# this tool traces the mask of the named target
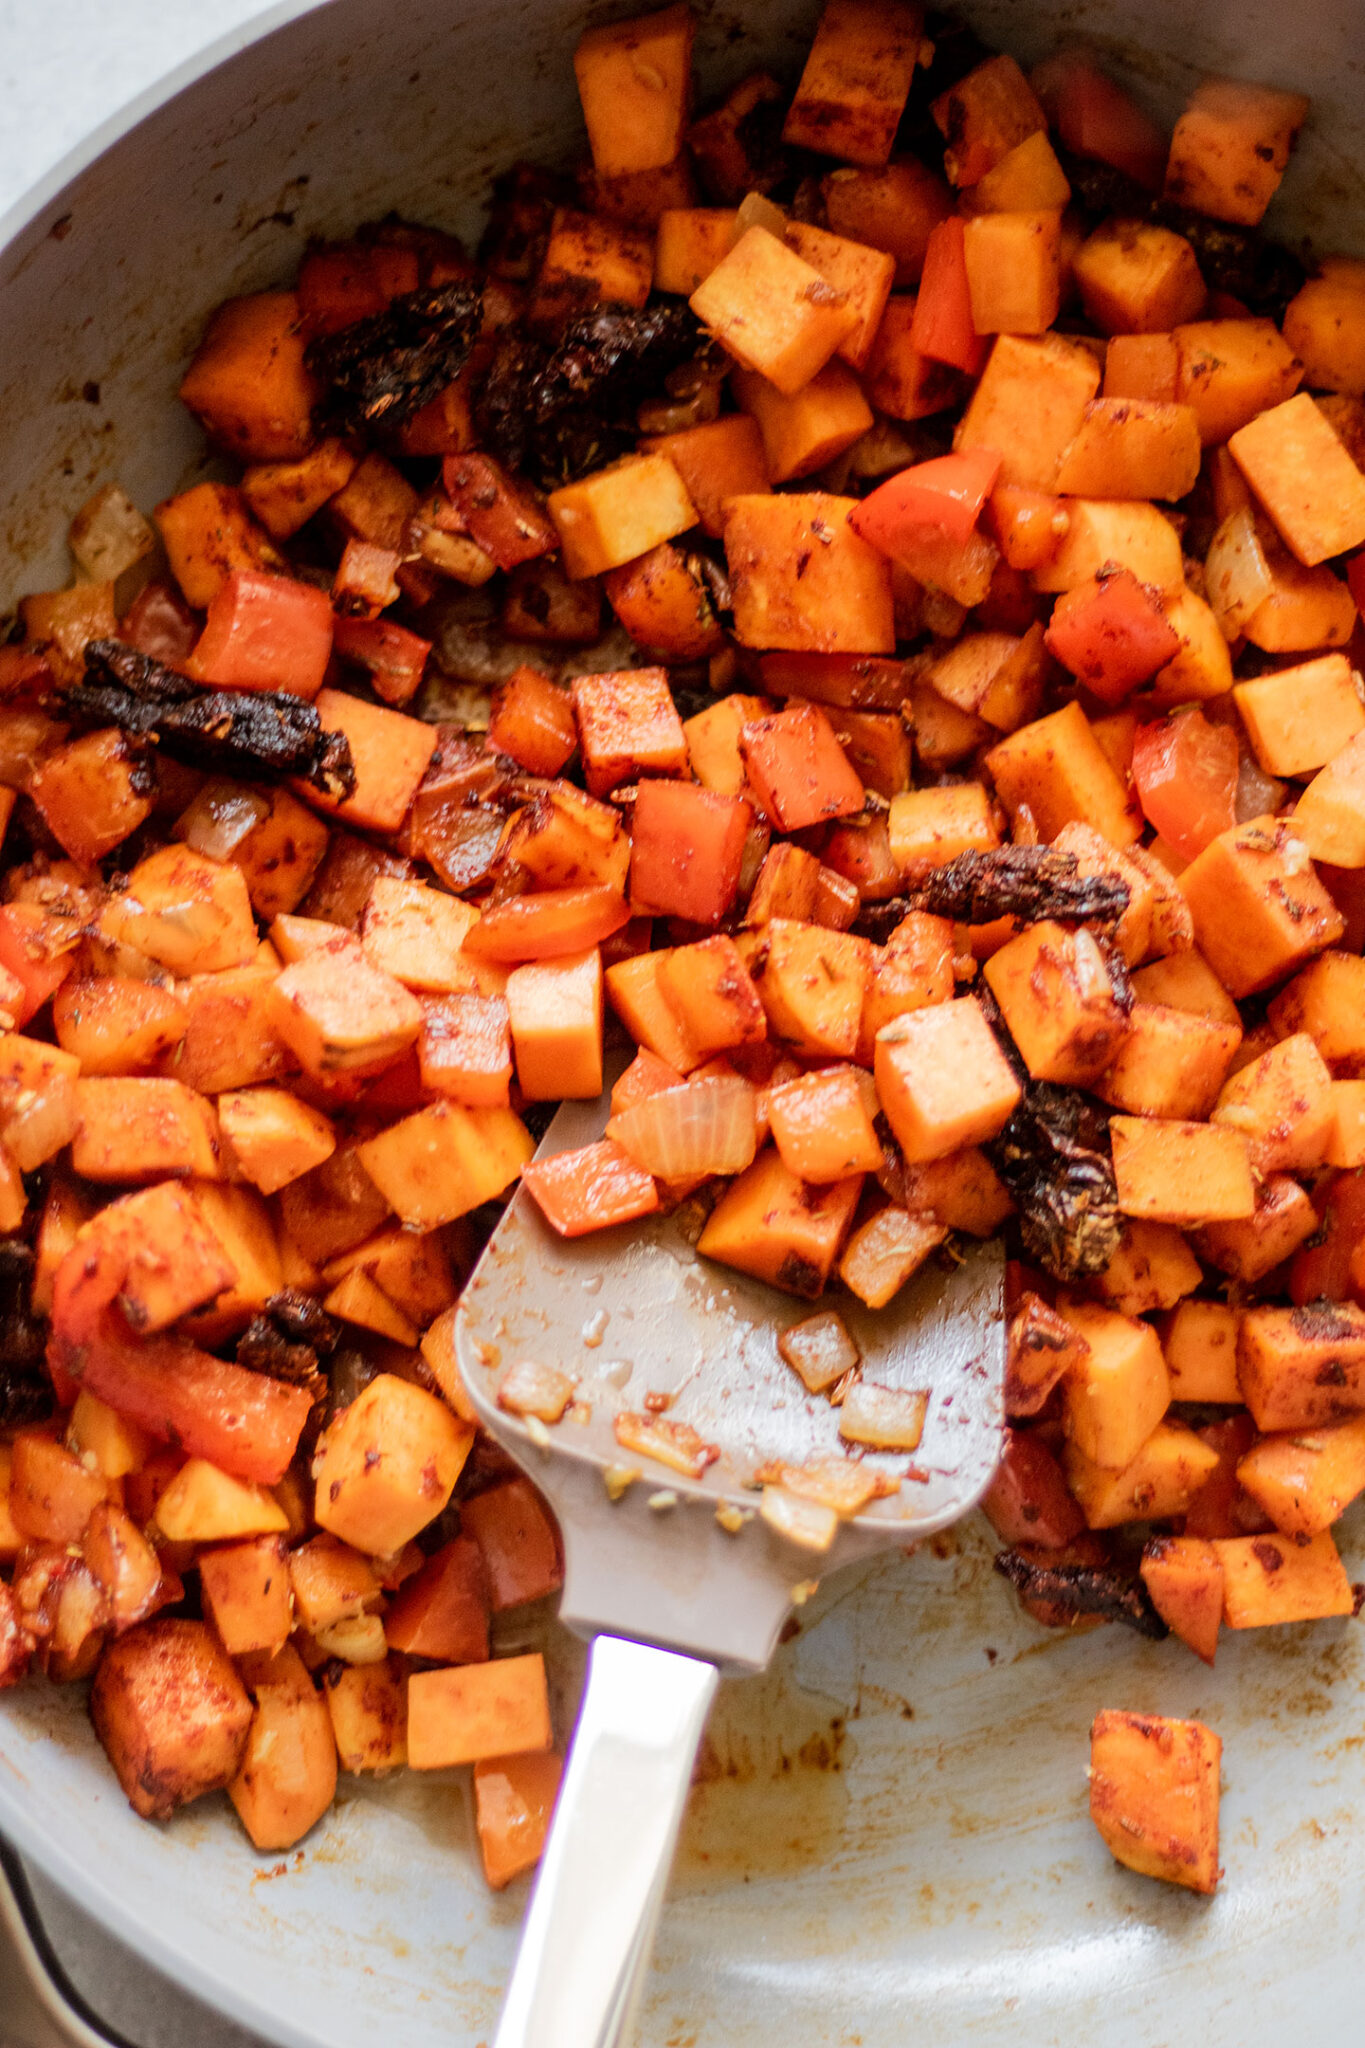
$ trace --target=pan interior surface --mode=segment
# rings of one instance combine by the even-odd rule
[[[1081,1636],[1039,1633],[992,1570],[985,1530],[975,1524],[827,1583],[765,1677],[726,1685],[704,1751],[641,2030],[647,2048],[762,2048],[784,2036],[809,2048],[1094,2043],[1129,2048],[1186,2040],[1228,2048],[1291,2023],[1336,2043],[1358,2030],[1353,1963],[1365,1878],[1359,1750],[1365,1650],[1352,1621],[1226,1639],[1215,1672],[1112,1627]],[[275,10],[256,39],[138,110],[10,216],[0,267],[0,549],[4,601],[66,579],[68,517],[98,484],[114,478],[144,507],[207,472],[201,445],[173,401],[178,374],[207,313],[224,297],[288,278],[308,240],[392,209],[469,233],[491,175],[520,156],[566,160],[577,128],[568,55],[587,15],[574,0],[413,0],[401,10],[333,0]],[[468,2048],[490,2038],[526,1895],[484,1890],[465,1788],[452,1773],[344,1783],[335,1809],[300,1849],[279,1860],[254,1856],[221,1798],[153,1828],[132,1816],[94,1740],[79,1695],[30,1682],[0,1700],[0,1830],[109,1928],[224,2012],[291,2048],[334,2048],[400,2033],[408,2048]],[[1307,15],[1267,0],[1191,12],[1185,0],[1093,0],[1082,26],[1153,109],[1171,116],[1200,70],[1226,70],[1310,93],[1315,109],[1269,226],[1327,249],[1365,252],[1365,19],[1356,0],[1326,0]],[[1224,1889],[1211,1901],[1174,1893],[1117,1869],[1085,1819],[1087,1728],[1101,1706],[1204,1718],[1224,1736]],[[759,62],[792,74],[817,10],[786,0],[744,10],[720,0],[700,25],[702,89],[729,83]],[[962,8],[987,42],[1031,60],[1077,25],[1066,0],[979,0]],[[545,1615],[520,1614],[500,1647],[548,1647],[559,1729],[570,1726],[582,1651]],[[1359,1574],[1359,1510],[1343,1526],[1347,1571]]]

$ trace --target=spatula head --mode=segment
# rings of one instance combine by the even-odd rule
[[[567,1573],[562,1618],[588,1632],[605,1628],[709,1656],[738,1669],[763,1665],[796,1586],[852,1559],[941,1530],[975,1506],[999,1462],[1003,1428],[1003,1251],[996,1242],[972,1246],[963,1257],[929,1262],[883,1310],[871,1311],[849,1296],[831,1297],[859,1349],[865,1381],[928,1394],[923,1437],[915,1452],[856,1451],[839,1437],[840,1412],[824,1394],[812,1395],[778,1352],[778,1336],[817,1307],[699,1257],[692,1246],[701,1221],[687,1203],[672,1214],[566,1241],[550,1230],[529,1193],[515,1194],[463,1294],[455,1328],[460,1372],[482,1422],[548,1495],[565,1531]],[[757,1519],[754,1474],[770,1460],[796,1465],[851,1454],[900,1482],[896,1490],[841,1526],[831,1549],[817,1556],[780,1537]],[[498,1406],[498,1387],[510,1368],[527,1361],[557,1366],[576,1380],[576,1403],[548,1435]],[[622,1445],[614,1425],[623,1413],[687,1424],[720,1455],[695,1479]],[[555,1117],[538,1156],[575,1148],[600,1137],[610,1111],[606,1095],[599,1102],[566,1104]],[[736,1511],[751,1518],[732,1534]]]

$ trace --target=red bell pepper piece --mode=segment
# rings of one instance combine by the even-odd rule
[[[133,601],[120,624],[120,638],[140,652],[173,668],[184,669],[200,635],[201,621],[172,585],[160,579],[152,579]]]
[[[76,950],[53,946],[62,922],[53,918],[38,905],[18,902],[0,906],[0,966],[20,983],[24,992],[23,1002],[15,1018],[15,1027],[21,1030],[54,993],[75,966]]]
[[[741,728],[740,749],[748,777],[768,818],[782,831],[791,832],[861,812],[867,799],[864,787],[840,745],[826,713],[817,704],[793,704],[777,714],[747,723]]]
[[[1108,704],[1117,704],[1175,657],[1181,644],[1157,590],[1140,582],[1129,568],[1110,565],[1098,575],[1058,598],[1045,638],[1048,650],[1094,694]]]
[[[557,530],[534,495],[490,457],[481,454],[463,453],[445,457],[443,465],[443,486],[472,540],[504,571],[553,552],[559,545]]]
[[[186,666],[196,680],[212,685],[254,691],[285,691],[311,701],[323,684],[333,645],[333,615],[327,592],[307,583],[254,570],[240,570],[230,574],[209,605],[204,630]]]
[[[643,913],[681,917],[698,924],[717,924],[730,908],[738,888],[746,837],[754,815],[746,799],[707,790],[696,784],[650,779],[639,785],[633,819],[630,885],[633,906]]]
[[[333,650],[341,659],[367,669],[376,695],[386,704],[402,706],[412,700],[421,684],[432,643],[406,628],[388,620],[338,616],[333,625]]]
[[[1166,131],[1140,108],[1083,50],[1062,50],[1033,69],[1029,81],[1065,148],[1084,158],[1105,163],[1124,172],[1150,192],[1162,191],[1170,141]]]
[[[302,321],[310,336],[333,334],[363,318],[384,312],[394,297],[416,290],[420,282],[417,250],[396,245],[343,243],[311,250],[300,267],[298,293]]]
[[[1234,807],[1239,768],[1239,752],[1235,733],[1230,726],[1211,724],[1196,707],[1179,712],[1164,721],[1139,727],[1134,740],[1132,775],[1142,811],[1157,832],[1185,859],[1192,861],[1213,839],[1236,822]]]
[[[514,963],[565,956],[600,943],[628,923],[630,912],[623,895],[610,887],[600,885],[557,889],[515,897],[487,910],[466,935],[463,944],[465,952],[489,960]]]
[[[872,545],[894,559],[899,544],[907,534],[940,536],[962,546],[970,539],[999,473],[1001,456],[987,449],[971,449],[930,460],[899,472],[859,503],[850,516],[850,524]]]
[[[1352,1276],[1352,1255],[1365,1237],[1365,1170],[1338,1173],[1317,1190],[1313,1201],[1319,1217],[1319,1229],[1313,1241],[1295,1252],[1290,1265],[1288,1293],[1298,1307],[1319,1299],[1338,1301],[1361,1298]]]
[[[572,1237],[642,1218],[660,1207],[656,1181],[613,1140],[603,1139],[591,1145],[533,1162],[523,1170],[522,1179],[551,1226],[562,1236]]]
[[[777,698],[798,697],[839,708],[898,712],[908,693],[907,664],[892,657],[776,651],[758,656],[759,681],[764,692]]]
[[[965,257],[964,224],[956,214],[930,230],[911,330],[912,345],[920,353],[976,376],[984,364],[989,343],[977,333],[973,323]]]
[[[55,1388],[83,1387],[154,1436],[241,1478],[268,1485],[278,1483],[289,1466],[313,1405],[309,1392],[212,1356],[177,1335],[134,1338],[115,1304],[127,1272],[127,1251],[78,1243],[66,1257],[54,1277],[48,1361]]]
[[[1071,1542],[1085,1528],[1084,1515],[1068,1488],[1059,1463],[1038,1434],[1007,1429],[1001,1463],[980,1505],[998,1536],[1007,1544],[1027,1543],[1056,1550]]]

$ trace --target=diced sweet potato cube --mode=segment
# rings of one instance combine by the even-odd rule
[[[1218,836],[1182,873],[1179,880],[1194,919],[1196,943],[1229,994],[1239,999],[1275,983],[1338,940],[1344,927],[1341,915],[1317,877],[1295,824],[1266,817],[1239,824]]]
[[[380,875],[376,877],[361,922],[362,950],[373,967],[410,989],[431,993],[451,993],[469,988],[469,968],[460,956],[463,941],[478,915],[473,907],[444,892],[416,882]]]
[[[192,1457],[182,1466],[159,1497],[155,1519],[162,1534],[172,1543],[205,1543],[284,1532],[288,1517],[265,1486],[237,1478],[202,1458]]]
[[[986,212],[965,222],[964,249],[973,325],[978,334],[1042,335],[1052,326],[1061,302],[1061,229],[1059,213],[1051,211]]]
[[[1255,1210],[1251,1218],[1208,1225],[1199,1233],[1200,1256],[1232,1278],[1250,1284],[1265,1277],[1299,1248],[1318,1229],[1318,1218],[1311,1199],[1297,1181],[1279,1173],[1257,1182]]]
[[[1039,129],[1014,146],[996,165],[962,195],[962,210],[969,214],[1048,210],[1060,214],[1071,199],[1071,187],[1046,133]]]
[[[1025,1417],[1038,1413],[1057,1384],[1088,1350],[1086,1338],[1069,1322],[1031,1290],[1024,1293],[1010,1319],[1007,1340],[1005,1407],[1009,1417]]]
[[[323,731],[343,733],[349,742],[357,779],[353,793],[343,801],[325,797],[310,785],[299,790],[311,803],[364,830],[394,834],[402,823],[438,743],[435,728],[407,714],[326,688],[320,691],[315,703]]]
[[[697,524],[697,514],[679,473],[667,455],[652,453],[627,458],[552,493],[546,505],[559,535],[564,569],[571,578],[579,579],[597,575],[630,561]]]
[[[1280,1034],[1307,1033],[1328,1065],[1353,1070],[1365,1057],[1365,961],[1353,953],[1332,949],[1318,956],[1275,997],[1267,1010],[1271,1023]]]
[[[1170,1377],[1172,1398],[1180,1401],[1237,1403],[1241,1398],[1237,1375],[1238,1312],[1224,1303],[1209,1301],[1181,1301],[1163,1328],[1162,1341]]]
[[[180,387],[180,398],[200,420],[211,438],[240,458],[252,461],[286,461],[303,457],[312,440],[310,413],[318,389],[304,365],[305,337],[294,292],[271,292],[228,300],[215,312]]]
[[[1066,1475],[1091,1528],[1109,1528],[1134,1520],[1167,1520],[1182,1514],[1218,1464],[1218,1454],[1183,1423],[1159,1422],[1131,1461],[1117,1473],[1093,1463],[1073,1443],[1067,1448]]]
[[[1303,1307],[1256,1306],[1244,1312],[1238,1338],[1238,1377],[1242,1395],[1261,1431],[1313,1428],[1365,1408],[1365,1313],[1352,1303],[1320,1301]]]
[[[1175,400],[1194,408],[1199,421],[1201,438],[1205,445],[1220,445],[1262,411],[1289,397],[1298,387],[1303,369],[1272,320],[1231,318],[1183,323],[1173,330],[1178,354]]]
[[[1365,726],[1365,709],[1360,702],[1349,659],[1343,654],[1328,654],[1236,686],[1233,695],[1260,765],[1272,776],[1297,776],[1326,766]]]
[[[902,874],[917,876],[927,869],[943,865],[966,852],[987,852],[1000,845],[1000,833],[987,790],[979,783],[971,782],[904,792],[893,797],[888,823],[890,857]]]
[[[896,296],[888,299],[862,371],[866,395],[878,411],[896,420],[913,421],[943,411],[953,403],[959,389],[953,369],[920,350],[914,343],[915,298]]]
[[[1053,491],[1062,458],[1081,427],[1087,406],[1099,390],[1100,370],[1093,354],[1064,337],[1048,334],[1035,338],[1005,334],[998,339],[954,436],[955,448],[990,448],[1001,453],[1000,483],[1042,491]]]
[[[1127,1030],[1114,1060],[1096,1085],[1096,1092],[1114,1107],[1133,1114],[1198,1121],[1209,1115],[1241,1040],[1241,1026],[1208,1019],[1168,1005],[1139,1000],[1126,1018]]]
[[[791,221],[784,239],[806,261],[812,265],[834,289],[844,292],[859,318],[836,352],[855,369],[863,369],[871,351],[895,275],[895,257],[885,251],[807,223]]]
[[[342,441],[328,438],[297,458],[253,464],[244,471],[241,483],[242,496],[257,521],[274,540],[290,539],[350,480],[359,459]]]
[[[872,1124],[877,1100],[866,1075],[849,1066],[834,1066],[770,1089],[767,1098],[772,1134],[784,1164],[802,1180],[822,1184],[859,1172],[876,1171],[882,1162],[882,1148]]]
[[[227,1785],[237,1772],[252,1716],[251,1703],[236,1671],[204,1622],[164,1619],[145,1622],[123,1635],[104,1651],[91,1692],[90,1709],[95,1728],[131,1805],[146,1818],[165,1818],[181,1804]]]
[[[876,1040],[875,1077],[880,1103],[908,1163],[935,1160],[997,1134],[1017,1105],[1021,1091],[975,998],[969,996],[908,1014],[881,1029]]]
[[[653,281],[654,251],[649,237],[608,220],[570,208],[556,208],[531,304],[532,318],[552,324],[557,317],[574,316],[599,304],[619,304],[639,308],[645,304]]]
[[[653,280],[655,290],[689,297],[729,251],[736,238],[736,210],[729,208],[678,207],[660,212],[655,241]]]
[[[1231,436],[1227,447],[1289,549],[1301,563],[1312,567],[1365,541],[1365,478],[1314,400],[1301,391],[1259,415]]]
[[[725,523],[726,554],[735,589],[736,636],[744,646],[824,653],[891,654],[895,640],[889,563],[854,532],[847,520],[854,501],[822,493],[738,496],[729,501]]]
[[[704,1056],[764,1039],[768,1031],[761,1000],[733,938],[722,935],[665,952],[659,968],[660,987],[694,1046]]]
[[[1365,867],[1365,736],[1357,736],[1314,778],[1299,800],[1294,816],[1294,830],[1314,859],[1344,869],[1356,870]]]
[[[119,1295],[120,1308],[132,1328],[143,1335],[154,1333],[215,1298],[235,1283],[236,1273],[209,1221],[196,1191],[177,1182],[165,1182],[108,1205],[87,1228],[84,1239],[102,1255],[113,1254],[127,1261],[127,1271]]]
[[[100,920],[103,936],[131,946],[179,976],[239,967],[256,953],[258,941],[245,878],[235,866],[211,860],[188,846],[164,846],[137,864],[128,878],[126,889],[109,901]]]
[[[574,54],[574,67],[596,171],[607,175],[658,168],[671,164],[680,154],[689,100],[693,18],[686,5],[675,6],[589,30],[581,37]]]
[[[986,962],[984,976],[1000,1007],[1010,1033],[1033,1078],[1080,1085],[1092,1084],[1109,1066],[1127,1031],[1127,1019],[1098,946],[1084,926],[1069,930],[1046,918],[1009,941]]]
[[[1303,1542],[1273,1534],[1216,1540],[1214,1545],[1224,1572],[1224,1621],[1233,1629],[1272,1625],[1350,1614],[1353,1610],[1353,1593],[1330,1531],[1324,1530]]]
[[[71,1148],[72,1167],[80,1176],[102,1182],[144,1183],[175,1173],[213,1179],[221,1173],[217,1117],[211,1105],[179,1081],[153,1078],[98,1078],[80,1079],[76,1085],[76,1129]]]
[[[1064,1425],[1068,1439],[1093,1465],[1120,1472],[1132,1462],[1165,1413],[1170,1397],[1169,1379],[1156,1332],[1146,1323],[1088,1303],[1069,1302],[1062,1313],[1088,1347],[1070,1370],[1064,1384]]]
[[[725,508],[731,497],[763,494],[770,484],[757,423],[746,414],[731,414],[673,433],[641,439],[641,452],[662,454],[673,463],[696,510],[700,526],[715,538],[723,535]]]
[[[287,1641],[293,1624],[293,1604],[283,1539],[277,1535],[266,1535],[204,1551],[198,1560],[205,1609],[226,1649],[232,1657],[255,1652],[273,1653]]]
[[[1106,349],[1103,388],[1105,398],[1146,400],[1164,404],[1175,402],[1178,366],[1178,349],[1173,333],[1112,334]]]
[[[319,1077],[353,1070],[374,1071],[393,1061],[420,1033],[423,1013],[416,997],[392,976],[373,965],[349,938],[311,953],[280,973],[269,993],[266,1008],[272,1028],[310,1074]]]
[[[606,573],[603,586],[617,618],[638,645],[655,650],[675,661],[697,660],[717,653],[726,645],[696,560],[666,540],[634,560]]]
[[[1167,227],[1129,219],[1108,220],[1083,243],[1075,258],[1075,280],[1088,315],[1104,333],[1112,335],[1159,334],[1198,317],[1207,295],[1193,247],[1185,238]]]
[[[533,667],[521,664],[495,694],[488,734],[490,747],[509,755],[532,774],[555,777],[567,764],[577,746],[577,732],[570,699],[565,691]]]
[[[252,1088],[223,1094],[218,1103],[220,1127],[232,1149],[233,1158],[244,1176],[264,1194],[271,1194],[330,1158],[337,1144],[332,1124],[322,1113],[281,1088]]]
[[[391,1555],[442,1512],[473,1442],[474,1432],[429,1393],[389,1374],[380,1374],[335,1420],[320,1441],[314,1460],[317,1491],[315,1512],[321,1527],[370,1555]]]
[[[818,705],[802,703],[743,726],[740,736],[740,751],[750,781],[765,811],[779,829],[786,833],[860,812],[866,800],[863,786],[839,744],[826,713]]]
[[[640,775],[684,775],[687,771],[686,739],[669,689],[668,672],[660,667],[578,677],[573,687],[573,704],[578,723],[586,777],[591,792],[603,797],[619,784]]]
[[[1145,1547],[1140,1568],[1141,1576],[1154,1606],[1168,1626],[1209,1666],[1214,1663],[1224,1600],[1223,1569],[1217,1553],[1206,1539],[1187,1537],[1158,1537]]]
[[[435,1769],[501,1755],[548,1750],[553,1742],[543,1657],[538,1652],[479,1664],[413,1673],[408,1686],[408,1762],[413,1769]]]
[[[595,946],[586,952],[516,968],[508,978],[506,996],[518,1081],[527,1100],[555,1100],[563,1097],[592,1098],[602,1091],[603,980],[600,952]]]
[[[984,762],[1004,806],[1014,818],[1022,805],[1029,809],[1043,841],[1052,841],[1067,823],[1089,823],[1115,845],[1127,846],[1140,836],[1141,823],[1079,704],[1073,701],[1061,710],[1037,720],[997,743]]]
[[[1142,399],[1105,396],[1091,401],[1078,433],[1064,456],[1057,476],[1058,491],[1083,497],[1110,500],[1153,498],[1172,501],[1185,497],[1198,477],[1201,452],[1197,421],[1191,407]]]
[[[681,1076],[701,1064],[705,1056],[687,1036],[659,981],[664,949],[637,955],[607,967],[604,977],[607,996],[637,1045],[647,1048]]]
[[[1111,1119],[1111,1135],[1121,1214],[1188,1226],[1252,1216],[1254,1209],[1254,1193],[1247,1140],[1235,1130],[1181,1120],[1122,1116]]]
[[[1365,1487],[1365,1417],[1356,1416],[1314,1431],[1297,1431],[1261,1438],[1241,1460],[1236,1470],[1239,1482],[1273,1520],[1279,1532],[1297,1540],[1328,1529]]]
[[[1201,1723],[1106,1710],[1097,1716],[1091,1731],[1090,1816],[1116,1860],[1131,1869],[1206,1894],[1214,1892],[1220,1877],[1218,1824],[1221,1739]]]
[[[786,395],[756,371],[738,370],[731,374],[735,395],[743,409],[755,419],[762,437],[766,470],[773,483],[783,483],[826,468],[867,433],[875,419],[856,377],[840,362],[831,360],[790,396]]]
[[[1287,1038],[1235,1074],[1224,1087],[1212,1115],[1213,1122],[1240,1132],[1250,1144],[1252,1166],[1261,1177],[1279,1171],[1293,1172],[1321,1165],[1333,1122],[1329,1073],[1312,1039],[1302,1031]]]
[[[283,573],[287,566],[264,530],[252,520],[241,492],[227,484],[201,483],[156,507],[153,515],[166,550],[169,566],[188,606],[206,607],[235,571],[249,568]]]
[[[341,1770],[355,1773],[366,1771],[384,1773],[406,1763],[407,1679],[394,1660],[386,1659],[381,1663],[362,1666],[327,1665],[323,1674],[323,1695],[330,1718]]]
[[[827,0],[783,129],[783,142],[861,165],[878,165],[886,163],[909,90],[922,36],[924,10],[912,0]]]
[[[562,1759],[551,1751],[481,1759],[475,1763],[473,1774],[476,1825],[485,1877],[490,1887],[498,1891],[538,1862],[548,1834],[563,1767]]]
[[[1216,75],[1201,81],[1175,126],[1166,172],[1165,196],[1213,218],[1255,227],[1260,222],[1280,183],[1294,142],[1310,106],[1305,96]]]
[[[746,369],[758,371],[786,395],[793,395],[817,373],[858,323],[858,312],[845,293],[828,284],[817,269],[764,227],[752,226],[694,292],[688,302],[696,316]]]
[[[280,1851],[295,1844],[327,1811],[336,1792],[337,1756],[329,1713],[293,1646],[286,1645],[252,1678],[257,1703],[238,1772],[226,1790],[254,1847],[262,1851]]]
[[[410,1115],[358,1148],[363,1167],[392,1208],[409,1228],[425,1230],[453,1220],[503,1193],[532,1155],[534,1143],[520,1119],[504,1108],[470,1109],[454,1101],[443,1101]]]
[[[1344,1080],[1334,1079],[1331,1085],[1332,1097],[1333,1123],[1324,1156],[1327,1164],[1338,1168],[1354,1168],[1365,1164],[1365,1080],[1348,1079]]]
[[[1136,1317],[1152,1310],[1167,1309],[1200,1286],[1202,1271],[1181,1230],[1165,1224],[1129,1219],[1125,1223],[1117,1246],[1107,1265],[1094,1278],[1095,1294],[1122,1314]]]
[[[789,1173],[776,1150],[771,1147],[729,1185],[707,1222],[697,1247],[699,1252],[793,1293],[813,1298],[823,1290],[856,1206],[864,1177],[860,1174],[816,1189]]]
[[[54,836],[71,859],[92,866],[121,843],[151,813],[156,791],[156,771],[143,751],[130,743],[123,733],[113,729],[87,734],[46,755],[36,766],[29,780],[28,791]]]
[[[784,919],[772,919],[753,935],[746,935],[739,945],[766,1012],[771,1032],[804,1052],[847,1059],[857,1051],[864,997],[874,954],[869,942],[858,937]]]
[[[513,1070],[508,1006],[504,997],[463,994],[428,999],[423,1005],[423,1020],[418,1049],[422,1085],[433,1093],[448,1096],[470,1108],[507,1108],[510,1103],[510,1084]]]

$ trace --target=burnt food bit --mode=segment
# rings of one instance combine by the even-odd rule
[[[703,332],[687,305],[674,303],[638,310],[609,304],[571,320],[553,345],[516,332],[504,332],[474,401],[475,426],[480,443],[512,468],[553,487],[634,451],[638,436],[636,412],[642,399],[660,394],[669,374],[705,347]]]
[[[115,725],[133,738],[155,738],[169,756],[210,771],[269,779],[296,775],[336,801],[348,797],[355,789],[355,770],[346,736],[323,729],[315,706],[290,693],[203,690],[189,678],[117,640],[103,639],[87,643],[85,679],[62,690],[64,708],[86,724]]]
[[[0,1428],[10,1429],[45,1419],[54,1409],[53,1389],[45,1367],[46,1321],[32,1313],[30,1303],[33,1257],[29,1244],[20,1238],[0,1238]]]
[[[933,871],[906,893],[905,907],[971,924],[985,924],[1010,915],[1031,923],[1048,917],[1063,923],[1116,923],[1129,906],[1129,891],[1124,881],[1109,875],[1080,875],[1075,855],[1046,846],[1008,845],[988,851],[969,851]]]
[[[319,1372],[320,1360],[335,1351],[339,1334],[335,1321],[310,1297],[293,1288],[285,1288],[268,1299],[263,1312],[253,1317],[237,1345],[237,1362],[247,1368],[293,1384],[306,1384]]]
[[[317,337],[306,350],[306,367],[327,387],[316,413],[321,425],[333,431],[357,436],[399,428],[454,379],[466,362],[482,321],[482,291],[478,284],[463,280],[397,296],[384,312],[368,316],[331,335]]]
[[[1050,1082],[1029,1082],[1024,1097],[999,1135],[983,1148],[1017,1206],[1022,1241],[1027,1254],[1055,1279],[1070,1281],[1089,1277],[1105,1269],[1118,1247],[1122,1229],[1105,1115],[1078,1090]]]
[[[1123,1624],[1143,1635],[1159,1640],[1168,1634],[1167,1626],[1157,1613],[1140,1579],[1131,1578],[1114,1568],[1071,1564],[1043,1565],[1030,1560],[1016,1550],[1007,1549],[995,1555],[994,1568],[1014,1586],[1021,1596],[1048,1602],[1078,1615],[1096,1616]]]

